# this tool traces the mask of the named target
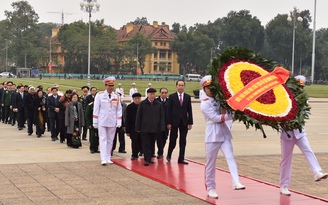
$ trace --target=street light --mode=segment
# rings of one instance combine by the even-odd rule
[[[96,0],[83,0],[85,1],[80,3],[81,10],[86,12],[89,13],[89,28],[88,45],[88,70],[87,81],[87,85],[90,89],[90,56],[91,44],[90,46],[91,38],[91,13],[94,12],[99,11],[100,4],[96,2],[98,1]]]
[[[292,55],[292,74],[294,74],[294,63],[295,47],[295,30],[297,27],[296,25],[297,21],[300,22],[304,21],[303,20],[303,18],[299,16],[300,14],[300,10],[295,7],[294,6],[293,10],[290,11],[290,16],[288,16],[287,21],[292,23],[293,27],[293,38]]]
[[[315,59],[315,46],[316,30],[316,0],[314,2],[314,14],[313,29],[313,38],[312,53],[312,59],[311,74],[311,82],[313,85],[314,81],[314,75]]]

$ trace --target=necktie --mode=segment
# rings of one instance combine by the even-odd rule
[[[23,93],[21,93],[21,97],[23,100]]]
[[[183,103],[182,99],[182,95],[180,93],[180,100],[179,98],[180,102],[181,107]]]
[[[111,94],[109,94],[109,99],[111,99]]]
[[[55,106],[57,106],[57,97],[54,97]]]

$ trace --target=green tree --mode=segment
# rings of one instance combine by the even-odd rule
[[[317,80],[328,80],[328,61],[327,63],[328,55],[328,29],[326,28],[324,29],[320,29],[320,30],[316,32],[316,49],[315,62],[314,79]]]
[[[58,38],[62,45],[62,51],[65,56],[65,72],[79,72],[86,73],[87,68],[88,64],[88,24],[86,24],[81,21],[70,24],[66,24],[62,26],[58,34]],[[112,66],[111,63],[111,57],[114,46],[116,41],[116,37],[113,29],[111,29],[104,25],[104,20],[97,21],[95,22],[91,22],[91,40],[90,73],[102,73],[110,71]]]
[[[7,19],[7,28],[10,34],[9,36],[8,36],[12,43],[12,47],[15,60],[17,65],[20,66],[31,67],[36,64],[36,59],[33,54],[37,48],[40,40],[42,38],[37,31],[38,27],[37,23],[39,18],[37,14],[33,9],[28,3],[27,1],[19,1],[11,4],[14,10],[15,11],[5,11],[5,15]]]
[[[146,17],[140,17],[142,18],[137,17],[135,21],[132,23],[137,26],[140,25],[149,25],[148,21]]]
[[[131,62],[138,56],[137,62],[139,63],[141,72],[142,74],[144,73],[143,68],[144,70],[146,57],[149,53],[150,54],[158,52],[156,48],[152,46],[152,43],[150,39],[139,32],[134,36],[124,45],[126,51],[128,51],[127,55],[129,58]]]
[[[292,53],[293,31],[293,26],[288,23],[286,14],[279,14],[272,20],[266,25],[266,31],[265,29],[266,37],[266,42],[269,50],[270,50],[272,55],[271,58],[276,60],[280,64],[287,68],[291,66]],[[308,11],[302,11],[300,14],[303,19],[303,22],[298,24],[297,28],[295,30],[295,74],[299,73],[299,63],[302,57],[303,61],[302,64],[309,65],[311,64],[310,54],[312,45],[311,40],[311,31],[309,28],[309,22],[312,22]]]
[[[211,49],[215,46],[214,41],[206,35],[199,32],[194,32],[188,31],[190,32],[180,32],[175,39],[170,45],[171,50],[178,54],[178,62],[180,65],[180,73],[185,74],[193,71],[198,73],[205,74],[205,70],[209,62]]]
[[[227,16],[222,19],[222,27],[221,31],[220,38],[223,42],[223,47],[225,48],[231,46],[244,47],[253,50],[257,52],[261,51],[264,43],[264,28],[261,24],[260,20],[252,16],[248,10],[242,10],[238,12],[234,11],[230,11]]]

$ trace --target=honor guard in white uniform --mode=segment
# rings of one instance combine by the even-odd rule
[[[291,194],[288,188],[289,184],[290,186],[291,178],[292,158],[294,146],[297,145],[307,160],[314,174],[314,181],[318,182],[319,181],[328,177],[328,174],[322,172],[322,169],[318,162],[318,161],[310,146],[309,142],[306,135],[304,126],[301,132],[297,129],[292,131],[288,131],[288,136],[286,132],[282,131],[280,135],[281,141],[281,152],[280,175],[280,193],[284,195],[290,196]],[[306,80],[305,76],[299,75],[294,77],[297,81],[297,84],[302,85],[300,86],[304,88]]]
[[[136,83],[132,83],[132,87],[129,92],[130,100],[131,98],[131,104],[133,101],[133,97],[132,96],[133,94],[138,92],[137,88],[136,87]]]
[[[231,132],[231,127],[233,116],[227,113],[225,109],[221,108],[218,100],[214,99],[213,95],[211,91],[212,81],[212,77],[209,75],[203,77],[200,83],[204,91],[203,99],[201,101],[201,110],[204,116],[206,123],[206,132],[205,141],[206,157],[205,178],[205,182],[206,188],[208,192],[208,196],[212,198],[219,198],[215,190],[216,188],[215,176],[216,170],[216,161],[219,150],[222,151],[226,159],[232,178],[233,189],[238,190],[246,188],[239,181],[239,177],[236,163],[234,158],[233,149],[231,141],[232,137]]]
[[[106,88],[103,92],[99,92],[95,97],[94,103],[93,120],[93,127],[97,129],[98,127],[100,149],[101,163],[103,165],[110,164],[114,163],[111,160],[111,151],[115,134],[117,128],[121,127],[122,123],[122,108],[119,95],[118,95],[113,92],[114,88],[115,81],[115,77],[108,77],[102,81],[105,83]]]

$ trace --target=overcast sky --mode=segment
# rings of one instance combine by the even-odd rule
[[[133,21],[138,17],[146,17],[151,24],[153,21],[164,22],[171,27],[174,22],[180,23],[182,25],[192,26],[196,23],[203,23],[212,22],[227,15],[230,10],[238,11],[244,9],[249,10],[251,14],[259,19],[264,26],[278,14],[287,14],[295,6],[301,10],[309,10],[312,17],[314,12],[314,4],[315,0],[187,0],[130,0],[98,0],[101,6],[99,12],[92,14],[92,20],[99,19],[105,19],[105,24],[118,29],[128,22]],[[80,20],[87,21],[89,16],[84,12],[80,10],[80,3],[84,0],[28,0],[29,3],[39,15],[39,22],[48,22],[61,23],[61,13],[64,12],[64,19],[65,23],[69,23]],[[323,28],[328,28],[328,0],[317,0],[317,5],[316,30]],[[0,20],[5,19],[4,10],[12,11],[11,3],[16,1],[8,0],[1,0]],[[48,13],[50,12],[59,12],[57,13]]]

